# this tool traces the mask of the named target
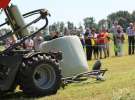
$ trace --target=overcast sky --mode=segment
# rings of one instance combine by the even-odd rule
[[[86,17],[93,16],[95,18],[96,22],[102,19],[107,17],[107,15],[120,10],[126,10],[130,12],[133,12],[131,11],[135,10],[135,0],[12,0],[11,2],[17,5],[18,5],[19,9],[20,9],[21,13],[25,13],[29,11],[41,8],[45,8],[49,10],[52,16],[49,18],[50,24],[57,21],[64,21],[64,22],[68,21],[68,20],[73,22],[77,24],[82,23],[83,19]],[[0,15],[0,19],[4,19],[1,17]]]

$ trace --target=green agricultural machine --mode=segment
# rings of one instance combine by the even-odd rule
[[[47,10],[43,9],[41,9],[35,10],[25,14],[21,15],[19,9],[14,5],[10,4],[4,9],[2,9],[6,16],[6,22],[1,24],[0,27],[7,25],[11,26],[11,31],[8,32],[0,36],[0,41],[3,41],[10,37],[11,37],[16,34],[17,40],[17,41],[4,50],[0,52],[0,95],[12,92],[14,92],[14,91],[19,84],[21,90],[26,94],[32,96],[42,96],[55,94],[59,88],[73,82],[80,81],[79,79],[82,77],[93,77],[93,76],[98,80],[102,80],[100,79],[102,78],[98,76],[103,76],[104,74],[107,70],[102,70],[100,69],[101,65],[101,61],[97,61],[93,67],[92,71],[88,71],[88,67],[87,69],[86,67],[84,71],[81,67],[81,71],[77,71],[76,68],[73,69],[70,67],[75,66],[74,63],[82,62],[84,61],[77,61],[73,62],[72,58],[67,62],[66,57],[70,57],[66,51],[61,51],[62,49],[59,51],[56,50],[52,51],[44,52],[44,50],[48,48],[43,47],[47,44],[42,44],[43,48],[41,47],[43,50],[36,51],[34,50],[30,51],[32,50],[19,49],[24,43],[27,39],[35,37],[35,35],[47,27],[48,23],[48,18],[46,17],[50,16],[50,15]],[[40,21],[44,21],[45,23],[42,27],[37,30],[37,31],[30,34],[28,30],[28,27],[39,22]],[[24,19],[36,15],[36,17],[37,17],[27,24],[25,23]],[[67,42],[65,42],[65,43],[69,44],[68,40],[72,40],[67,37]],[[65,41],[65,37],[61,37],[60,40],[62,38],[64,42]],[[73,45],[68,48],[75,48],[74,45]],[[73,66],[68,67],[69,62]],[[75,39],[80,43],[77,38],[72,38],[76,41]],[[83,50],[78,48],[78,50],[81,50],[82,54],[83,55]],[[64,63],[61,67],[60,64],[62,62],[64,61]],[[74,53],[74,55],[79,55],[76,53]],[[66,65],[68,66],[66,67],[62,67]],[[81,56],[85,59],[84,56]],[[63,60],[63,56],[64,58],[65,60]],[[51,40],[54,41],[55,43],[55,40]],[[65,50],[65,46],[64,49],[62,50]],[[76,52],[76,50],[73,51]]]
[[[9,47],[4,50],[0,52],[0,94],[6,93],[9,92],[13,92],[16,88],[17,85],[19,85],[21,90],[25,93],[32,96],[42,96],[46,95],[55,94],[60,87],[61,83],[61,71],[59,67],[59,62],[61,59],[61,52],[52,52],[44,53],[37,51],[30,51],[22,49],[19,50],[18,47],[23,45],[24,41],[30,38],[33,38],[36,34],[44,29],[48,25],[48,21],[47,17],[49,14],[47,10],[41,9],[32,11],[23,15],[21,15],[17,7],[11,4],[10,6],[9,6],[3,10],[7,17],[6,22],[0,25],[0,27],[1,27],[7,24],[11,26],[12,30],[9,32],[5,34],[0,37],[0,41],[2,41],[14,35],[16,35],[18,39],[18,41]],[[28,36],[24,35],[30,33],[27,29],[27,27],[40,21],[41,20],[42,20],[46,23],[40,29]],[[39,17],[35,18],[31,23],[25,24],[24,19],[29,17],[35,15]]]

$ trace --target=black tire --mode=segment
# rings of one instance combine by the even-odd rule
[[[61,83],[61,70],[60,70],[58,62],[56,62],[56,60],[51,58],[51,56],[49,56],[49,57],[44,54],[44,55],[39,54],[37,55],[25,60],[22,64],[23,65],[21,70],[20,73],[21,73],[20,76],[20,81],[19,83],[23,92],[31,96],[40,96],[51,95],[57,93],[57,91],[60,87]]]

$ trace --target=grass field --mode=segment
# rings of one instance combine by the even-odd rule
[[[21,94],[14,94],[6,97],[9,97],[5,100],[11,100],[12,97],[12,100],[135,100],[135,55],[129,56],[127,54],[127,44],[124,45],[124,49],[125,55],[122,57],[113,57],[113,52],[111,57],[107,59],[102,59],[102,66],[103,68],[107,68],[109,70],[105,75],[106,80],[101,82],[91,79],[89,79],[86,81],[80,83],[74,84],[76,83],[68,85],[64,90],[62,89],[60,89],[56,95],[49,96],[40,98],[28,98]],[[92,66],[95,61],[94,60],[88,62],[90,67]],[[112,53],[112,50],[111,51]]]
[[[126,56],[124,57],[111,58],[104,60],[102,60],[103,64],[103,67],[107,68],[110,70],[105,74],[106,81],[102,82],[97,82],[94,80],[90,79],[84,82],[76,84],[72,84],[66,87],[65,91],[61,89],[56,95],[37,99],[38,100],[135,100],[135,63],[134,58],[135,60],[135,56]],[[93,62],[89,62],[89,63],[91,66]]]

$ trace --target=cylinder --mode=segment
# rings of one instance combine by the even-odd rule
[[[25,26],[26,26],[24,19],[19,10],[17,6],[12,4],[10,7],[10,13],[11,11],[13,18],[14,16],[14,20],[17,26],[17,27],[21,28]],[[20,36],[25,36],[29,34],[29,32],[27,28],[23,29],[20,33],[19,31],[20,35],[19,33]]]
[[[46,41],[44,42],[40,45],[40,49],[39,50],[46,53],[50,51],[55,52],[62,51],[63,55],[62,57],[63,57],[62,61],[60,62],[60,66],[62,70],[62,75],[65,79],[65,77],[69,77],[85,72],[89,71],[88,70],[88,64],[86,59],[86,55],[85,54],[81,43],[79,38],[76,36],[63,36],[65,37],[61,37],[50,41]]]

